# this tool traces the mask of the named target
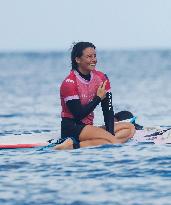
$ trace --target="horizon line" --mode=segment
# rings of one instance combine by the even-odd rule
[[[70,48],[66,49],[65,48],[63,49],[4,49],[0,50],[0,54],[5,53],[11,54],[14,53],[43,53],[41,54],[46,53],[64,53],[71,52],[71,50]],[[130,48],[126,47],[121,48],[123,47],[119,48],[96,48],[97,52],[102,52],[106,51],[104,52],[121,51],[152,51],[156,50],[154,51],[163,50],[171,50],[171,47],[128,47]]]

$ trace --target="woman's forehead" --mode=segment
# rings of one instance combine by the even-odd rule
[[[90,47],[86,48],[83,50],[83,55],[89,55],[96,54],[96,50],[94,48]]]

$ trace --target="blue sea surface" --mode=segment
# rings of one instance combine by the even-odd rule
[[[0,150],[0,204],[7,205],[38,205],[42,204],[73,205],[102,205],[125,204],[171,204],[171,145],[159,145],[143,143],[134,145],[127,143],[123,145],[106,145],[88,148],[83,148],[75,150],[59,151],[48,149],[41,151],[37,149],[32,149]],[[70,52],[31,53],[0,53],[0,139],[6,137],[19,135],[34,134],[47,133],[55,131],[60,137],[60,113],[61,109],[60,105],[59,88],[62,81],[71,68],[70,63]],[[131,51],[101,51],[97,52],[98,62],[97,68],[107,74],[111,82],[113,97],[113,103],[115,112],[123,110],[131,110],[138,118],[138,122],[146,126],[160,125],[167,126],[171,126],[171,50],[150,50],[146,51],[136,50]],[[99,125],[103,124],[103,118],[100,105],[95,112],[95,124]]]

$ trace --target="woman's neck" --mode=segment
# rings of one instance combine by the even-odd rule
[[[83,69],[80,67],[78,67],[77,70],[80,70],[78,71],[84,75],[87,75],[91,73],[89,72],[91,71]]]
[[[79,69],[76,69],[80,76],[85,79],[85,80],[90,81],[91,77],[90,72],[86,74],[81,72]]]

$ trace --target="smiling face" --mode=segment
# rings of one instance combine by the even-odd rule
[[[76,59],[75,59],[78,65],[78,69],[82,74],[86,74],[85,75],[90,73],[95,67],[97,62],[96,55],[96,50],[94,48],[90,47],[86,48],[85,48],[82,53],[82,56],[80,57],[76,57]]]

